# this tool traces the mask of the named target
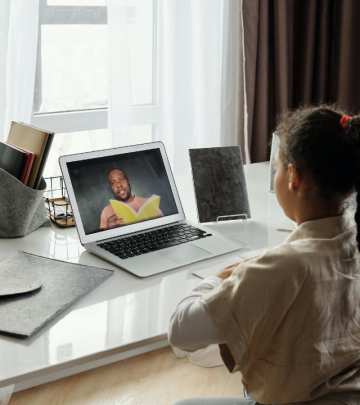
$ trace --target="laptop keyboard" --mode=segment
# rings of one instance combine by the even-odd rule
[[[144,233],[98,244],[99,247],[117,256],[122,259],[125,259],[148,253],[200,239],[212,236],[212,234],[187,224],[178,224],[171,226],[151,231]]]

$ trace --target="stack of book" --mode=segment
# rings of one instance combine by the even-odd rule
[[[6,143],[0,142],[0,168],[6,171],[19,180],[25,185],[33,189],[38,189],[42,176],[53,139],[54,133],[39,129],[20,122],[12,122],[8,138]]]

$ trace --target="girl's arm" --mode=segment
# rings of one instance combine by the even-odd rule
[[[220,278],[213,276],[207,278],[200,282],[198,286],[192,290],[191,294],[180,302],[177,307],[171,318],[169,328],[168,338],[171,345],[185,351],[192,352],[202,349],[212,344],[217,344],[224,343],[224,339],[216,326],[210,313],[201,297],[213,289],[219,287],[224,281]]]

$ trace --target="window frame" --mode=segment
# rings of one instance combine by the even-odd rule
[[[31,125],[58,133],[63,133],[103,129],[108,128],[108,107],[97,108],[65,112],[41,113],[32,113]],[[39,23],[37,57],[36,83],[41,83],[41,24],[107,24],[107,10],[106,6],[47,6],[47,0],[39,0]],[[161,75],[160,69],[161,49],[158,32],[159,15],[158,0],[153,0],[153,45],[152,104],[133,106],[132,120],[130,122],[130,126],[152,125],[152,141],[156,141],[161,119]],[[35,85],[34,94],[34,107],[36,103],[41,103],[39,92],[35,93],[38,89]],[[96,22],[90,21],[90,17],[95,14],[100,17]]]

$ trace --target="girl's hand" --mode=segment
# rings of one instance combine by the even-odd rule
[[[249,261],[259,257],[259,255],[245,260],[242,262],[229,266],[226,268],[225,268],[215,275],[215,276],[224,280],[231,276],[232,273],[241,263]]]
[[[261,255],[257,255],[257,256],[252,257],[243,261],[244,262],[250,261],[259,257]]]
[[[240,263],[236,263],[236,264],[229,266],[227,268],[220,270],[220,272],[215,275],[215,276],[224,280],[231,276],[232,272],[238,267]]]

